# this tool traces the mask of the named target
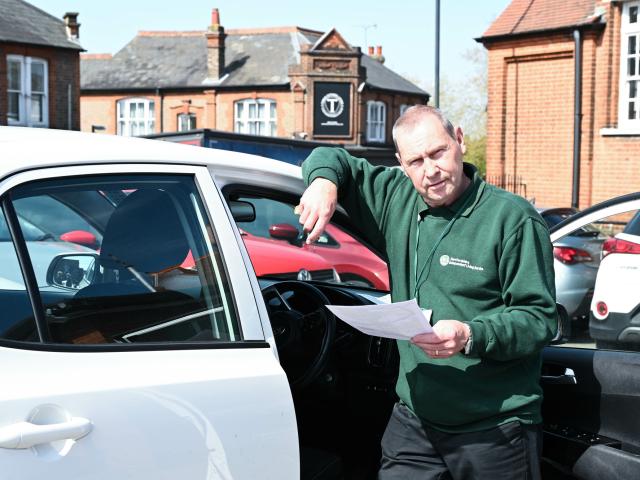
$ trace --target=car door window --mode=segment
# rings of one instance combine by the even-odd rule
[[[2,315],[0,315],[0,339],[12,340],[38,341],[36,324],[15,249],[10,236],[9,229],[4,214],[0,210],[0,297],[2,301]]]
[[[240,339],[240,331],[229,285],[215,237],[215,231],[208,219],[192,177],[179,175],[113,175],[32,182],[18,187],[9,193],[23,235],[27,261],[34,274],[41,302],[36,308],[40,308],[45,325],[41,326],[47,341],[64,344],[127,344],[145,342],[231,341]],[[65,199],[64,205],[79,217],[80,223],[65,225],[62,229],[83,227],[100,239],[96,245],[67,242],[56,234],[41,241],[28,235],[22,219],[37,222],[42,199]],[[18,264],[3,263],[1,276],[17,276]],[[26,340],[35,336],[31,333],[18,340]]]
[[[557,302],[565,308],[570,318],[565,333],[565,346],[636,351],[640,350],[640,272],[640,214],[636,208],[619,213],[602,216],[554,241],[554,260]]]

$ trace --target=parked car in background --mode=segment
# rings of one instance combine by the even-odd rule
[[[592,225],[586,225],[566,236],[562,240],[554,242],[553,248],[556,292],[557,303],[563,305],[573,323],[573,328],[582,332],[588,336],[587,332],[590,307],[600,260],[602,244],[608,237],[597,228]],[[538,207],[537,209],[550,228],[578,213],[575,208],[546,208]]]
[[[621,232],[606,240],[602,246],[602,258],[598,272],[591,308],[590,333],[600,347],[640,350],[640,210],[631,219],[624,227]],[[637,209],[640,202],[636,202]]]

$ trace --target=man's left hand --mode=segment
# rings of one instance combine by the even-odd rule
[[[411,342],[423,350],[429,357],[438,359],[443,358],[448,358],[463,350],[471,334],[470,327],[465,323],[455,320],[439,320],[433,327],[433,333],[426,333],[417,335],[412,338]]]

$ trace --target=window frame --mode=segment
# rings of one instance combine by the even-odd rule
[[[151,134],[155,133],[155,100],[144,97],[127,97],[116,101],[116,134],[120,136],[132,137]],[[143,113],[142,117],[131,118],[131,104],[143,103]],[[132,134],[132,126],[133,122],[143,122],[144,127],[144,131]]]
[[[386,139],[386,105],[383,101],[373,100],[367,101],[366,134],[367,142],[384,143]],[[380,117],[374,120],[372,119],[374,112]]]
[[[277,102],[275,99],[263,98],[247,98],[234,101],[234,133],[240,133],[273,137],[277,136]],[[264,106],[265,116],[259,116],[260,105]],[[251,106],[255,106],[255,116],[250,115]],[[262,124],[265,133],[258,133]],[[255,125],[255,131],[252,131],[252,125]]]
[[[49,108],[48,61],[42,58],[12,54],[6,55],[7,69],[7,124],[11,126],[22,126],[44,128],[49,127]],[[32,80],[31,82],[32,68],[34,64],[43,66],[43,90],[39,92],[34,90]],[[12,89],[9,88],[9,66],[12,62],[20,66],[20,90]],[[33,106],[32,97],[37,94],[42,96],[42,121],[33,121],[32,117],[33,111]],[[8,98],[10,93],[18,93],[18,119],[11,118],[9,115]]]
[[[622,6],[622,11],[620,27],[619,91],[618,110],[618,128],[623,129],[627,129],[640,130],[640,1],[635,1],[631,2],[625,2]],[[628,50],[628,38],[635,38],[635,50],[631,55]],[[633,76],[628,74],[628,61],[633,58],[635,71]],[[629,108],[632,101],[635,107],[635,118],[629,120]],[[631,8],[636,8],[636,21],[630,24],[630,12]],[[635,94],[632,98],[630,92],[630,82],[634,82]]]
[[[195,113],[179,113],[177,116],[177,131],[180,132],[195,130],[197,127],[197,117]],[[187,125],[188,128],[183,128],[183,119],[188,119],[189,125]],[[190,125],[191,123],[194,125]]]
[[[202,204],[203,212],[215,228],[213,234],[219,250],[223,253],[220,266],[224,269],[229,285],[229,301],[233,304],[239,329],[239,339],[231,342],[201,342],[197,343],[179,342],[156,344],[146,343],[123,344],[63,345],[50,343],[50,339],[40,343],[17,342],[0,338],[0,345],[4,344],[30,350],[69,351],[87,350],[92,351],[151,350],[166,350],[204,348],[243,348],[259,346],[266,341],[264,332],[267,331],[268,315],[258,308],[255,296],[262,293],[255,277],[246,274],[249,258],[242,242],[238,243],[234,226],[222,201],[214,201],[210,199],[221,199],[220,194],[207,167],[161,164],[150,164],[86,165],[70,167],[54,167],[18,173],[5,180],[0,188],[0,202],[4,200],[12,189],[25,183],[56,178],[110,175],[149,174],[156,175],[160,173],[164,174],[191,175]],[[27,252],[27,246],[23,243],[15,246]],[[32,269],[29,256],[25,267]],[[213,221],[226,218],[230,221]]]

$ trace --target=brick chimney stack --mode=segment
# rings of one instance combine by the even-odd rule
[[[79,40],[79,29],[80,25],[77,21],[78,13],[76,12],[67,12],[63,17],[65,24],[67,37],[72,40]]]
[[[385,60],[385,58],[382,53],[382,46],[377,46],[376,49],[376,54],[374,58],[380,62],[382,64],[384,64]]]
[[[211,23],[206,34],[207,42],[207,75],[209,80],[217,80],[222,77],[225,65],[225,41],[226,35],[223,28],[220,24],[220,16],[218,8],[213,8],[211,15]]]

